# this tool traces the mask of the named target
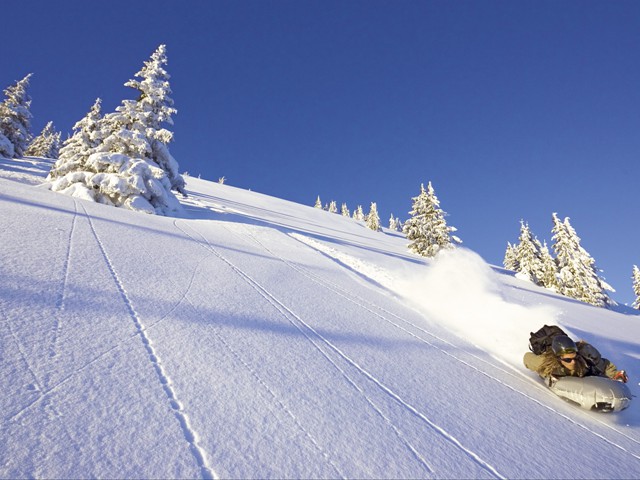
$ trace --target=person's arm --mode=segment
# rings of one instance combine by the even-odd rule
[[[606,376],[613,379],[617,375],[618,371],[617,367],[612,362],[607,359],[602,357],[598,350],[590,344],[585,344],[581,349],[580,354],[589,361],[598,374]]]
[[[539,374],[541,369],[543,357],[540,355],[536,355],[531,352],[526,352],[524,356],[523,360],[525,367]]]

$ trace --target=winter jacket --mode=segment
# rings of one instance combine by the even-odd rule
[[[576,359],[576,365],[573,371],[569,370],[563,365],[555,354],[549,349],[541,355],[536,355],[531,352],[525,353],[523,361],[526,368],[536,372],[540,375],[545,378],[567,376],[575,376],[579,377],[590,376],[606,376],[612,379],[618,371],[615,365],[607,359],[602,357],[596,348],[583,341],[581,341],[576,344],[578,348]]]

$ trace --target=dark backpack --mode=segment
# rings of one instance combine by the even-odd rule
[[[531,332],[529,343],[529,347],[532,352],[537,355],[543,354],[546,350],[550,348],[554,337],[560,335],[567,335],[560,327],[544,325],[543,327],[536,332]]]

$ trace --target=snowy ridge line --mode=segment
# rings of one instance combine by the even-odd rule
[[[161,361],[154,348],[134,307],[104,246],[97,233],[93,222],[83,204],[83,209],[97,243],[117,288],[133,322],[160,383],[167,397],[171,409],[175,415],[186,440],[190,446],[190,450],[201,470],[204,479],[218,478],[214,472],[208,467],[205,454],[199,446],[197,433],[191,428],[188,417],[171,386],[171,381],[165,371]]]
[[[292,420],[297,427],[312,443],[336,472],[340,478],[347,478],[334,463],[324,448],[319,444],[315,438],[300,422],[296,416],[250,365],[245,362],[242,358],[215,328],[214,331],[215,335],[230,352],[241,364],[259,383],[264,388],[277,404]],[[224,262],[235,272],[239,274],[242,278],[246,280],[237,267],[236,267],[219,253],[207,240],[203,235],[191,226],[188,227],[202,238],[206,245],[199,241],[177,224],[177,220],[174,220],[174,226],[194,241],[198,245],[206,250],[209,254],[213,254],[219,259]],[[195,313],[197,310],[187,297],[186,301],[190,304]]]
[[[78,211],[78,206],[76,200],[72,197],[74,205],[74,214],[68,237],[67,245],[67,249],[63,266],[63,273],[64,271],[62,285],[55,304],[56,311],[54,315],[54,321],[52,338],[48,347],[50,357],[52,358],[57,356],[57,343],[62,327],[61,313],[65,310],[65,303],[67,292],[70,269],[69,269],[72,252],[73,241],[73,237],[76,226]]]
[[[215,253],[271,303],[299,330],[309,338],[299,324],[314,334],[318,339],[332,350],[346,362],[353,367],[362,375],[373,383],[402,407],[406,409],[433,429],[433,430],[466,454],[474,462],[496,478],[505,479],[496,469],[474,452],[466,447],[456,438],[443,428],[432,421],[415,407],[404,400],[391,389],[352,359],[282,303],[250,276],[216,251],[214,247],[201,235],[209,247]]]
[[[294,269],[306,275],[320,285],[331,290],[335,293],[365,309],[377,317],[390,323],[420,341],[439,350],[446,355],[451,357],[483,375],[565,419],[577,426],[600,438],[611,445],[638,459],[640,456],[588,427],[525,393],[483,370],[469,363],[435,344],[428,341],[385,317],[379,313],[368,308],[365,303],[407,324],[421,332],[459,351],[457,346],[446,340],[399,316],[398,315],[368,301],[329,282],[301,266],[296,265],[273,253],[249,232],[247,231],[249,236],[271,254],[277,257]],[[466,353],[472,357],[522,382],[529,379],[523,375],[517,375],[470,352]],[[598,423],[635,443],[640,445],[640,441],[604,422],[596,419]],[[313,243],[303,241],[307,238],[298,234],[290,234],[291,237],[310,247],[315,249],[324,255],[330,255],[323,250],[318,250]]]

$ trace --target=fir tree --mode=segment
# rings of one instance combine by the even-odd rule
[[[173,124],[171,116],[176,113],[170,94],[169,75],[164,68],[167,63],[166,46],[161,44],[135,76],[141,80],[131,79],[124,85],[139,90],[138,100],[124,100],[114,113],[108,115],[103,118],[103,126],[106,134],[103,144],[98,150],[111,153],[121,153],[133,158],[139,158],[150,161],[161,168],[168,176],[172,189],[184,194],[185,179],[179,174],[178,164],[169,152],[167,144],[172,141],[173,133],[162,127],[162,123]]]
[[[541,244],[531,231],[527,223],[521,220],[521,229],[519,239],[519,244],[515,246],[508,243],[504,261],[505,268],[515,271],[520,275],[537,285],[556,290],[557,285],[556,276],[556,264],[553,258],[550,254],[546,243]]]
[[[614,304],[604,290],[614,291],[604,280],[599,277],[594,260],[580,245],[580,239],[571,225],[568,217],[561,223],[556,213],[552,215],[554,225],[552,230],[554,243],[553,247],[556,253],[556,262],[558,270],[557,281],[557,291],[564,295],[596,306],[603,307]]]
[[[0,131],[0,157],[12,158],[14,153],[13,145],[7,137]]]
[[[337,213],[337,206],[336,201],[332,200],[329,205],[328,207],[328,211],[331,213]]]
[[[520,242],[515,251],[515,260],[518,266],[517,272],[537,285],[542,285],[544,277],[544,263],[542,257],[542,245],[532,233],[527,223],[521,220],[521,227],[519,240]]]
[[[314,208],[322,209],[322,203],[319,195],[318,195],[315,203]]]
[[[366,224],[368,228],[374,231],[381,231],[380,220],[379,215],[377,211],[377,206],[375,202],[372,202],[370,206],[370,210],[366,218]]]
[[[550,253],[546,242],[544,242],[541,249],[542,271],[541,285],[552,290],[557,291],[558,282],[557,279],[557,266],[555,260]]]
[[[23,156],[31,139],[30,126],[32,115],[30,111],[31,99],[27,93],[27,90],[32,74],[28,74],[21,80],[4,90],[5,99],[0,105],[0,154],[9,157],[18,158]]]
[[[365,220],[365,216],[361,205],[358,205],[356,209],[354,211],[353,216],[352,218],[357,221],[363,221]]]
[[[107,204],[148,213],[167,214],[178,210],[180,206],[171,189],[184,193],[184,181],[178,170],[178,165],[168,151],[166,145],[171,139],[172,133],[161,127],[162,122],[171,123],[171,114],[176,113],[172,106],[173,102],[169,97],[168,76],[162,67],[166,62],[164,46],[160,46],[137,75],[143,81],[131,80],[125,84],[136,89],[141,93],[136,101],[126,100],[113,112],[102,117],[96,122],[91,137],[97,144],[85,153],[79,153],[71,171],[68,167],[58,168],[61,163],[50,173],[52,190],[57,191]],[[69,155],[73,157],[71,146]]]
[[[519,270],[519,265],[517,259],[517,246],[513,245],[509,242],[508,242],[503,262],[503,266],[508,270],[516,272],[520,271]]]
[[[52,159],[57,159],[59,155],[61,136],[61,132],[56,132],[52,122],[50,120],[39,135],[32,140],[25,152],[25,155]]]
[[[412,199],[413,207],[410,213],[411,217],[404,224],[403,231],[410,242],[409,249],[423,256],[433,257],[441,250],[454,248],[455,245],[461,243],[460,239],[450,234],[457,229],[447,226],[445,218],[445,212],[440,209],[439,201],[430,182],[426,191],[422,184],[420,194]]]
[[[403,226],[401,221],[399,218],[395,218],[393,214],[391,214],[389,221],[389,228],[393,231],[402,231],[402,226]]]
[[[101,117],[101,99],[97,98],[89,112],[79,121],[73,127],[73,135],[64,142],[59,154],[58,159],[52,167],[47,178],[50,181],[63,176],[70,172],[86,170],[86,162],[90,155],[96,151],[96,147],[101,143],[100,130],[99,124]]]
[[[636,296],[636,300],[632,305],[633,308],[640,310],[640,270],[637,265],[634,264],[632,277],[633,281],[633,291]]]
[[[341,211],[341,215],[345,217],[350,217],[350,212],[348,208],[346,203],[342,203]]]

